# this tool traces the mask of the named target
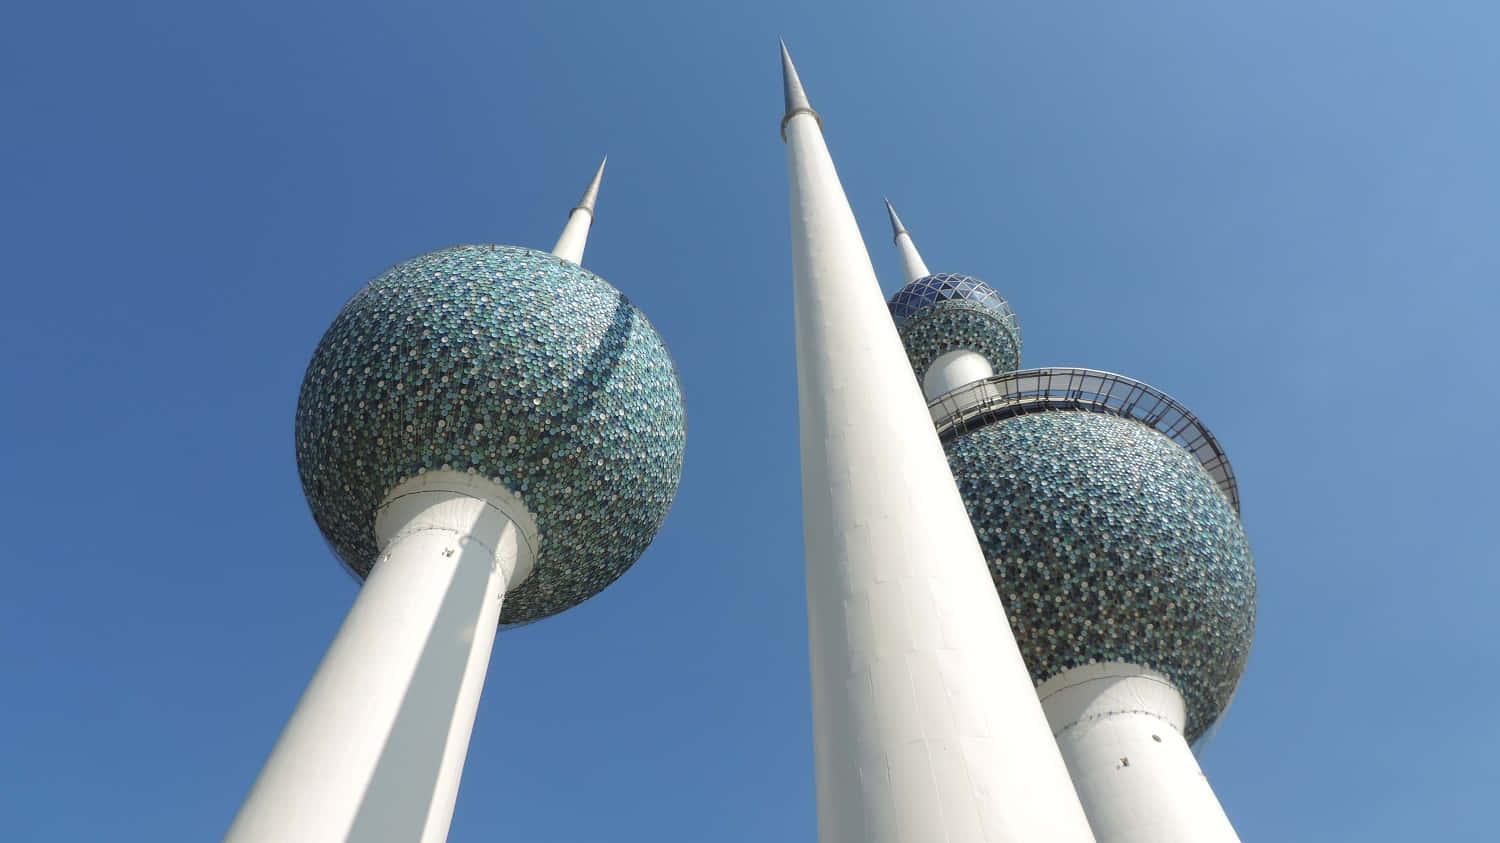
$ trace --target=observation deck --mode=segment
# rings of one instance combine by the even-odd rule
[[[941,441],[946,445],[957,436],[999,420],[1025,414],[1058,410],[1074,410],[1113,415],[1137,421],[1160,432],[1194,455],[1238,514],[1241,510],[1236,481],[1227,456],[1209,430],[1185,407],[1162,392],[1142,382],[1110,372],[1083,368],[1050,367],[1015,371],[980,380],[944,394],[929,402],[929,409]]]

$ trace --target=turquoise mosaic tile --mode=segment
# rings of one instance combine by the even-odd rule
[[[961,436],[946,445],[948,458],[1032,679],[1038,684],[1070,667],[1109,661],[1133,663],[1164,673],[1180,688],[1187,703],[1186,739],[1193,742],[1223,713],[1244,670],[1255,626],[1256,581],[1252,557],[1238,514],[1195,458],[1170,439],[1138,422],[1109,415],[1079,411],[1051,411],[1005,418]]]
[[[373,527],[376,508],[390,489],[424,470],[449,469],[484,475],[518,495],[536,518],[541,539],[532,576],[504,598],[502,625],[538,620],[588,599],[621,575],[653,540],[668,511],[678,486],[686,437],[683,398],[673,361],[655,329],[628,299],[600,277],[547,253],[512,246],[461,245],[424,254],[390,268],[355,295],[340,312],[314,352],[303,383],[296,416],[296,453],[301,480],[317,524],[342,560],[359,576],[367,575],[377,556]]]
[[[936,358],[950,351],[969,350],[984,355],[998,375],[1016,370],[1020,365],[1021,337],[1017,318],[1006,300],[985,282],[965,275],[941,273],[914,280],[893,295],[888,305],[914,371],[920,380]]]

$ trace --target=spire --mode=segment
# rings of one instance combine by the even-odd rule
[[[554,255],[580,265],[587,236],[593,217],[599,189],[607,158],[607,154],[599,166],[591,182],[577,205],[573,208],[563,231],[552,251]]]
[[[812,108],[784,41],[780,40],[780,45],[784,91],[785,113],[781,125],[782,139],[786,140],[786,125],[795,114],[804,113],[812,115],[822,130],[821,116]]]
[[[575,209],[587,210],[592,216],[596,203],[603,172],[607,163],[607,154],[602,160],[592,180]]]
[[[820,839],[888,843],[899,840],[1092,842],[1093,837],[1023,661],[917,381],[899,373],[910,366],[816,117],[783,45],[787,113],[781,124],[788,154],[790,225],[815,762]]]
[[[910,234],[898,216],[889,199],[885,198],[885,202],[893,230],[893,238],[901,257],[906,282],[908,283],[931,274],[917,250]]]
[[[893,239],[899,242],[900,234],[910,234],[901,221],[888,197],[884,197],[884,201],[887,208],[889,217],[893,231]]]

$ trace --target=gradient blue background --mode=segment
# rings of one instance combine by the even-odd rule
[[[313,528],[293,469],[292,414],[304,365],[330,319],[365,280],[405,257],[460,241],[550,246],[602,153],[611,158],[585,263],[628,293],[653,320],[678,359],[689,404],[690,439],[679,499],[657,542],[617,585],[568,614],[499,637],[453,825],[453,841],[810,841],[815,827],[802,565],[786,186],[776,36],[788,38],[889,293],[900,280],[879,197],[891,196],[934,270],[974,273],[1003,291],[1021,316],[1027,365],[1084,365],[1127,373],[1170,392],[1206,420],[1233,457],[1261,580],[1259,636],[1239,696],[1201,761],[1246,841],[1491,840],[1497,735],[1495,511],[1500,220],[1499,13],[1492,3],[1389,4],[1341,3],[799,3],[59,3],[11,8],[0,31],[0,230],[6,261],[0,320],[0,564],[0,836],[9,841],[208,841],[222,834],[357,590]]]

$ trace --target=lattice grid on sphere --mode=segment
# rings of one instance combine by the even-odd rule
[[[937,358],[950,351],[967,350],[983,355],[997,373],[1013,371],[1020,366],[1021,336],[1017,317],[1007,301],[987,283],[967,275],[940,273],[913,280],[893,295],[888,305],[914,371],[920,380]]]
[[[367,575],[377,556],[373,527],[376,510],[390,489],[427,470],[448,469],[485,476],[516,494],[536,518],[540,539],[533,574],[504,598],[502,625],[544,618],[587,599],[618,578],[653,540],[676,494],[685,444],[685,413],[676,368],[656,330],[627,298],[601,278],[554,255],[514,246],[462,245],[421,255],[397,265],[370,282],[346,304],[322,339],[304,377],[297,413],[296,446],[300,476],[316,521],[335,551],[358,576]]]

